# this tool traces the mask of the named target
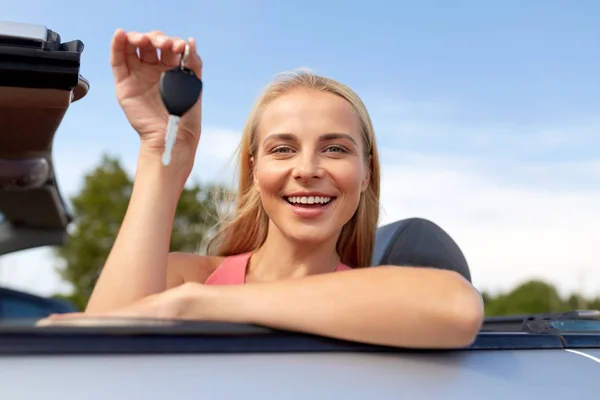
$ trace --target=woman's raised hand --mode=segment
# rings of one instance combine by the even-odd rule
[[[163,72],[179,65],[187,43],[179,38],[169,37],[157,30],[147,33],[127,32],[119,28],[114,34],[111,46],[111,63],[115,84],[117,99],[131,125],[140,135],[142,151],[155,157],[159,163],[163,152],[168,118],[168,114],[159,93],[159,80]],[[172,155],[172,164],[188,169],[192,166],[200,136],[201,126],[201,96],[197,103],[181,118],[177,138]],[[184,65],[191,69],[200,79],[202,75],[202,61],[197,53],[195,40],[191,38],[187,41],[189,45],[189,54]]]

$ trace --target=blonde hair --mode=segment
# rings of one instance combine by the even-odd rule
[[[256,250],[263,244],[267,236],[269,219],[263,208],[259,194],[254,186],[251,159],[257,152],[257,132],[262,111],[275,99],[294,88],[305,88],[327,92],[341,97],[350,103],[356,112],[361,126],[365,160],[370,166],[370,179],[368,187],[361,195],[356,212],[343,228],[337,242],[336,249],[342,262],[351,267],[363,267],[370,266],[379,214],[380,178],[379,158],[372,123],[366,107],[356,93],[346,86],[334,80],[317,75],[308,70],[298,70],[281,74],[265,89],[256,102],[246,123],[238,150],[238,189],[236,206],[231,219],[222,222],[216,236],[208,243],[207,253],[222,256],[228,256]]]

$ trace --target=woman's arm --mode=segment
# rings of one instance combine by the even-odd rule
[[[185,181],[180,174],[162,166],[156,157],[147,157],[142,154],[139,158],[137,172],[132,193],[126,214],[112,249],[96,284],[85,311],[94,313],[109,311],[126,305],[148,296],[165,290],[167,286],[167,269],[171,231],[178,200]]]
[[[215,286],[189,285],[182,291],[181,302],[182,317],[186,318],[257,324],[276,328],[303,332],[368,343],[406,347],[433,348],[454,348],[468,346],[474,341],[483,320],[483,303],[480,295],[470,283],[456,272],[436,269],[389,266],[338,272],[282,281],[231,286]]]
[[[146,33],[128,32],[119,29],[115,32],[111,45],[111,63],[115,84],[116,97],[129,122],[140,137],[140,149],[135,180],[127,212],[116,239],[89,301],[86,311],[96,313],[112,310],[165,290],[167,286],[167,266],[172,226],[179,197],[192,168],[200,135],[201,113],[201,99],[181,118],[171,162],[167,168],[161,164],[168,114],[160,98],[158,84],[162,72],[179,64],[187,44],[179,38],[171,38],[158,31]],[[202,71],[202,62],[196,51],[196,42],[190,38],[189,45],[189,55],[185,63],[200,78]]]

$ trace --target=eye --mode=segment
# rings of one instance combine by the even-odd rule
[[[349,151],[345,147],[338,145],[331,145],[333,146],[328,146],[325,151],[337,153],[339,152],[344,153],[348,153]]]
[[[287,146],[276,146],[278,147],[274,147],[270,152],[271,153],[278,154],[282,154],[289,153],[293,151],[291,147]]]

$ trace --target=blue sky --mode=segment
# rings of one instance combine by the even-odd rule
[[[64,40],[81,39],[85,44],[82,73],[92,84],[88,97],[72,106],[56,138],[57,170],[66,197],[76,192],[85,171],[93,166],[105,149],[123,158],[130,169],[134,166],[138,140],[116,103],[109,63],[109,44],[115,28],[142,31],[159,29],[170,35],[196,38],[204,64],[204,130],[194,177],[205,180],[215,179],[215,168],[224,165],[255,97],[275,73],[306,66],[346,83],[363,97],[373,117],[381,150],[385,184],[382,202],[388,211],[385,221],[417,215],[435,220],[453,235],[470,260],[475,282],[485,288],[505,288],[527,277],[542,276],[569,290],[580,284],[569,274],[574,268],[589,279],[600,264],[600,256],[591,247],[592,220],[600,221],[600,53],[598,49],[600,3],[593,1],[384,1],[201,1],[185,2],[145,1],[61,2],[60,6],[39,0],[3,1],[1,19],[42,24],[60,33]],[[24,266],[7,273],[19,287],[50,291],[40,277],[33,285],[29,273],[34,267]],[[34,251],[19,257],[43,257]]]
[[[598,126],[600,53],[594,43],[600,32],[596,16],[600,14],[600,4],[593,1],[574,1],[569,8],[561,1],[457,1],[384,2],[306,1],[299,3],[272,1],[167,2],[161,1],[127,2],[116,1],[90,2],[63,1],[60,8],[38,1],[10,2],[8,11],[2,10],[5,19],[42,23],[60,32],[64,39],[81,39],[86,43],[82,72],[92,82],[92,92],[83,107],[109,109],[122,125],[117,104],[109,101],[113,95],[112,78],[107,60],[109,39],[117,27],[141,31],[160,29],[172,35],[196,37],[205,63],[205,125],[240,129],[252,100],[274,73],[300,66],[308,66],[347,83],[361,94],[371,108],[382,145],[397,145],[399,137],[393,121],[409,119],[413,122],[447,127],[429,142],[421,135],[403,135],[402,148],[462,154],[482,153],[499,161],[572,161],[595,157],[600,138],[582,144],[575,141],[563,148],[540,151],[534,145],[517,148],[512,140],[503,140],[503,136],[530,137],[543,130],[588,129],[589,125]],[[492,128],[495,138],[487,147],[473,142],[471,135],[484,133]],[[64,133],[63,139],[73,141],[88,140],[87,135]],[[389,97],[400,103],[398,107],[381,106]],[[111,136],[121,138],[121,132],[105,132]]]

